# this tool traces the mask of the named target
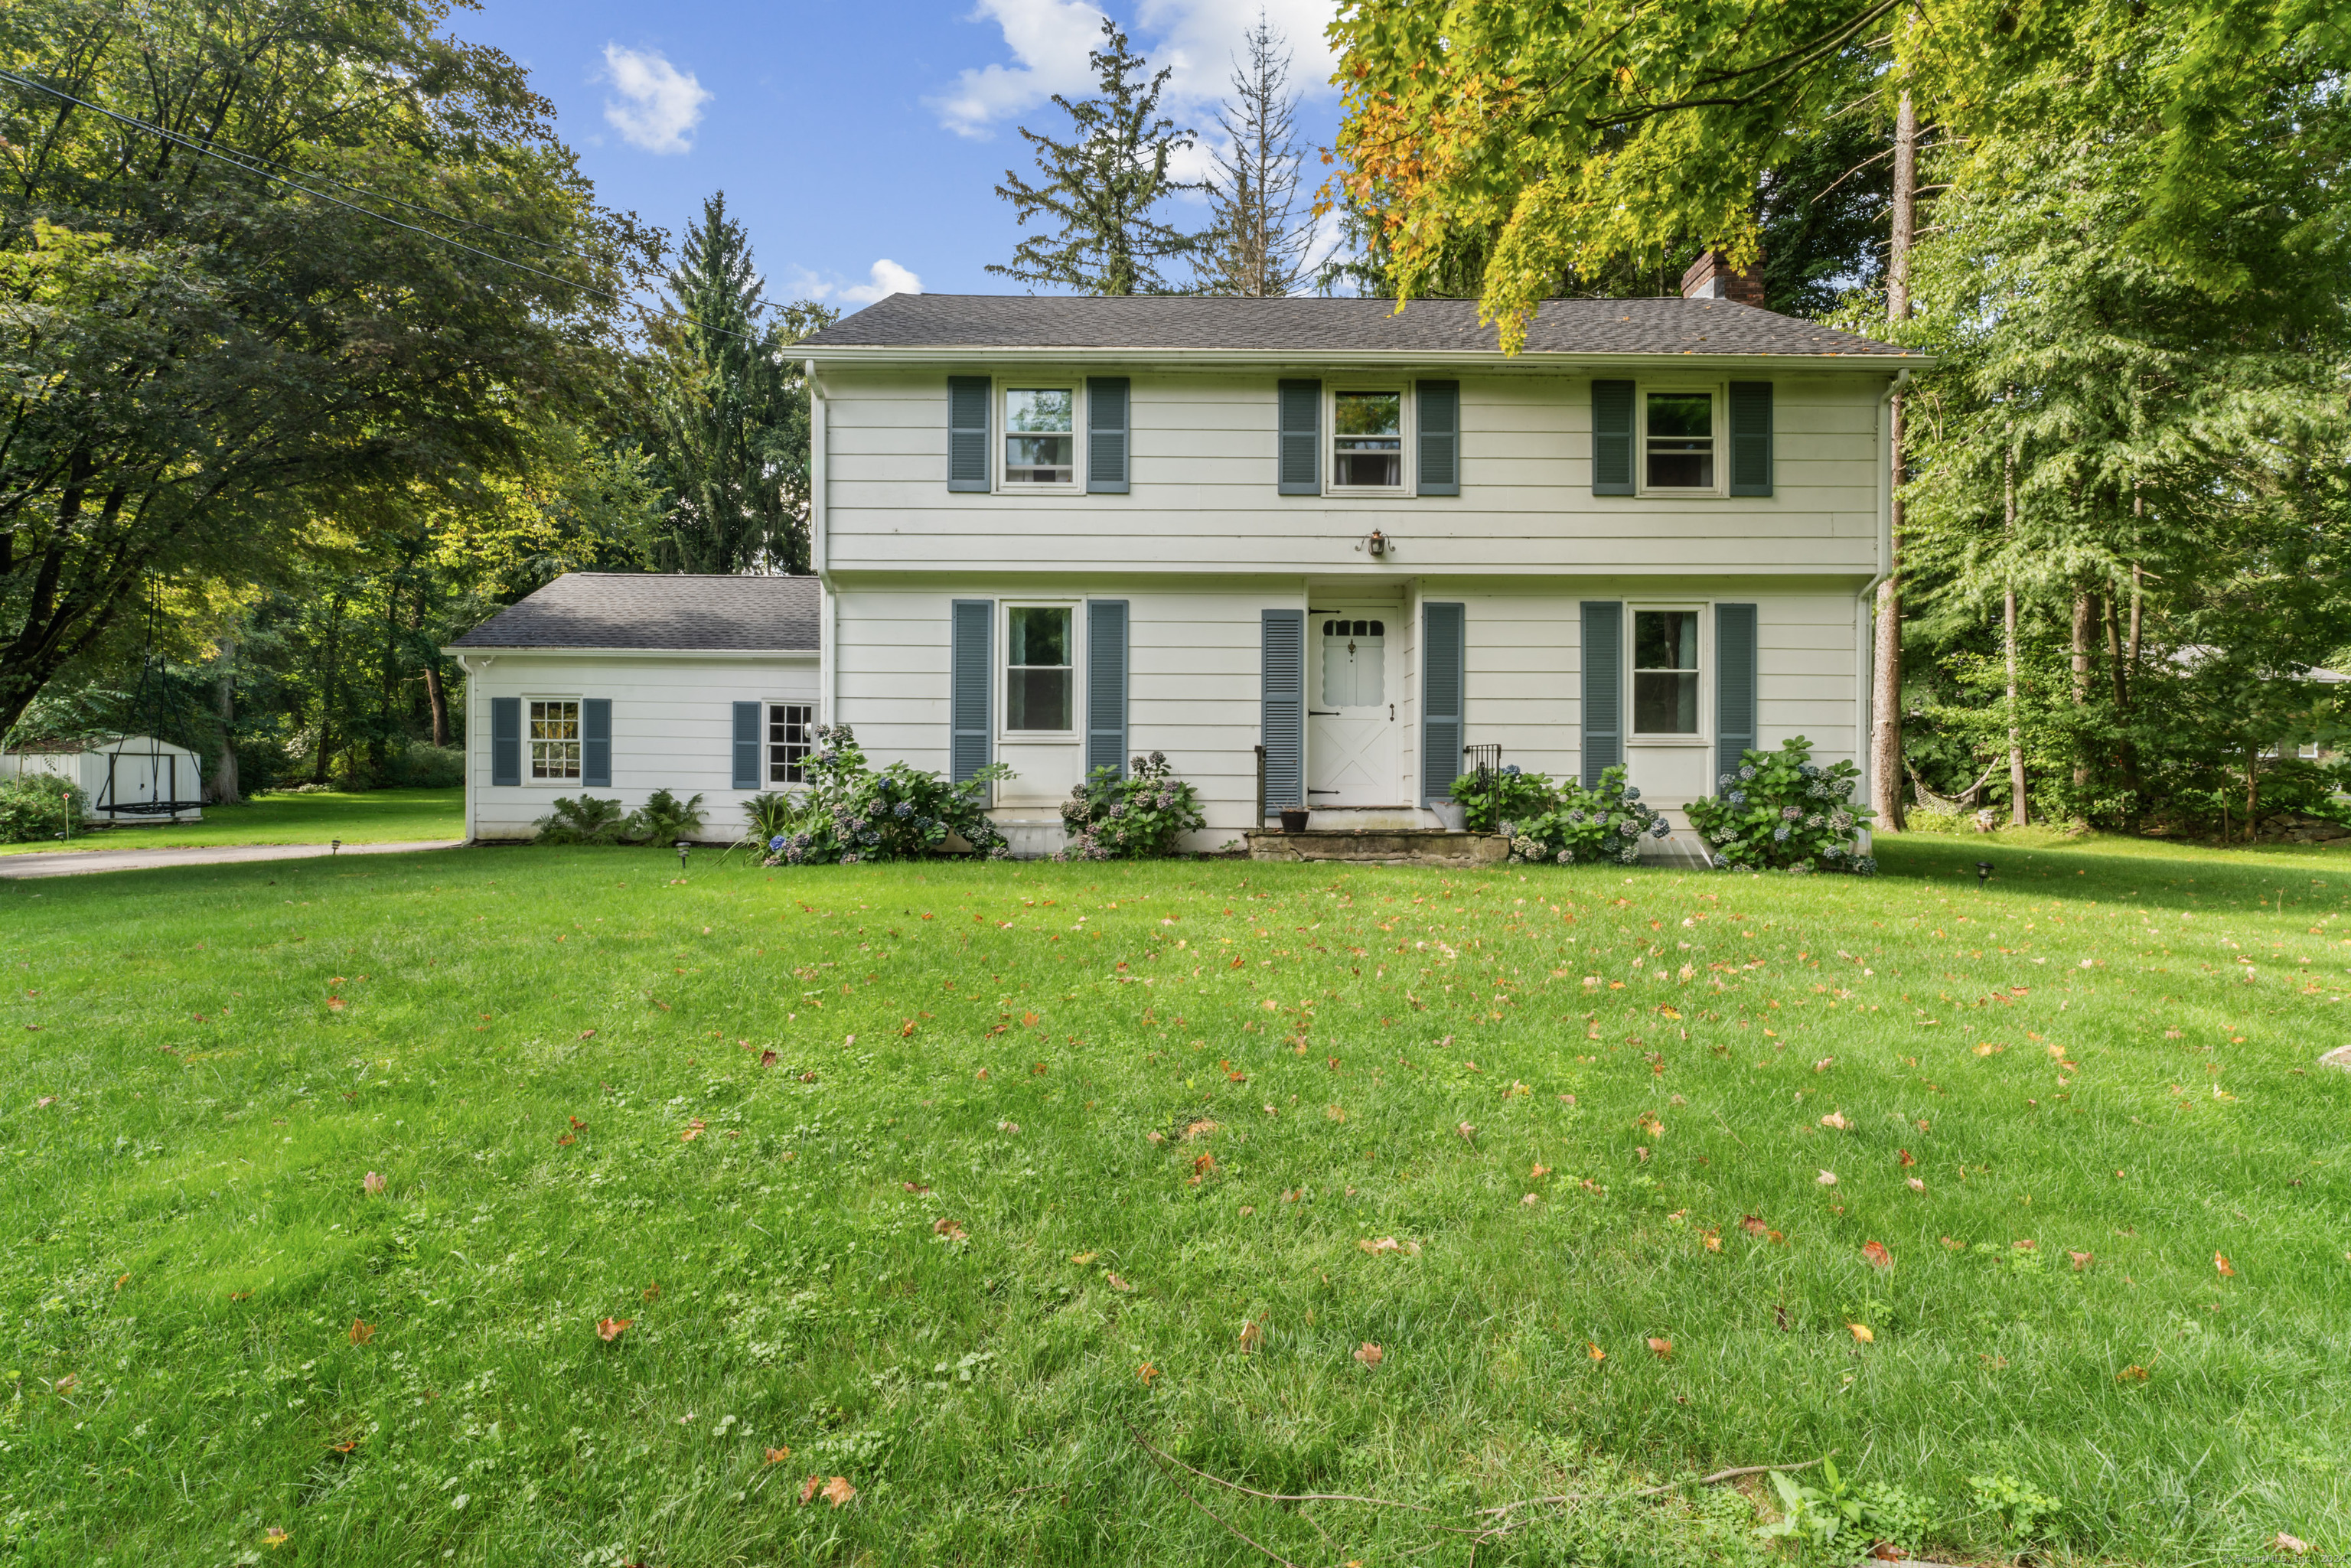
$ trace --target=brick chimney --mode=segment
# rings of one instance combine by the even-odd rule
[[[1757,265],[1743,270],[1729,269],[1719,253],[1710,248],[1700,255],[1686,271],[1681,283],[1682,295],[1688,298],[1725,298],[1761,308],[1765,304],[1760,256]]]

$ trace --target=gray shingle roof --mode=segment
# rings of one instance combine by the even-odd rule
[[[819,647],[820,584],[816,577],[639,574],[575,572],[564,575],[455,641],[450,646],[473,649],[603,648],[653,651],[740,652],[816,651]]]
[[[1119,298],[899,294],[889,297],[806,339],[803,346],[817,350],[842,348],[1262,350],[1270,354],[1371,351],[1499,354],[1496,329],[1479,325],[1474,299],[1417,299],[1397,314],[1391,301],[1369,298],[1187,297]],[[1901,355],[1900,348],[1725,299],[1646,297],[1633,299],[1555,299],[1543,302],[1530,328],[1525,351],[1537,354],[1854,356]]]

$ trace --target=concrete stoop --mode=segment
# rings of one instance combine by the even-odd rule
[[[1507,843],[1500,836],[1437,829],[1377,829],[1310,830],[1295,833],[1272,831],[1245,833],[1249,859],[1258,861],[1328,862],[1469,868],[1499,864],[1507,858]]]

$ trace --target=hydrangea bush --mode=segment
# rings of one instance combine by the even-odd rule
[[[1464,774],[1456,779],[1449,791],[1451,798],[1463,806],[1467,831],[1490,834],[1499,830],[1499,823],[1532,818],[1550,810],[1559,800],[1558,791],[1541,774],[1526,774],[1515,764],[1494,770]]]
[[[1717,795],[1694,802],[1687,810],[1692,822],[1708,845],[1718,869],[1784,870],[1801,874],[1830,870],[1870,876],[1877,870],[1874,856],[1860,852],[1859,839],[1875,812],[1852,799],[1861,776],[1851,761],[1841,761],[1824,768],[1810,761],[1810,741],[1799,736],[1785,742],[1777,752],[1747,750],[1738,769],[1719,776]]]
[[[1073,861],[1098,861],[1162,857],[1176,852],[1183,834],[1206,826],[1194,786],[1173,778],[1173,768],[1163,752],[1133,758],[1126,775],[1106,763],[1076,787],[1060,810],[1070,839],[1056,859]]]
[[[988,858],[1009,859],[1009,846],[986,813],[988,784],[1015,775],[1003,764],[991,764],[959,784],[899,762],[872,771],[848,726],[819,726],[803,771],[810,789],[793,831],[770,836],[766,864],[856,863],[921,858],[946,852],[951,838],[958,838]]]
[[[1596,789],[1587,789],[1575,781],[1562,785],[1550,809],[1521,821],[1502,821],[1497,827],[1510,841],[1509,862],[1599,863],[1635,864],[1639,861],[1643,838],[1665,838],[1672,831],[1669,822],[1655,809],[1643,802],[1638,789],[1627,786],[1624,767],[1605,768]]]

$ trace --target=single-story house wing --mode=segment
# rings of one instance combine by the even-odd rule
[[[703,794],[706,840],[732,842],[744,830],[743,801],[755,793],[797,785],[818,719],[820,593],[814,577],[573,572],[560,577],[446,646],[466,675],[466,837],[470,841],[526,839],[557,796],[592,794],[633,810],[662,788],[683,799]]]

